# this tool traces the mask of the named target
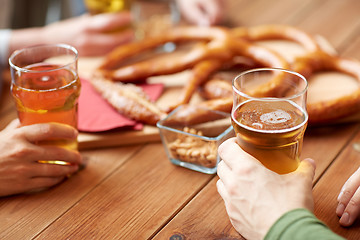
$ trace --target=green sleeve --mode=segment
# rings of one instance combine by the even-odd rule
[[[280,240],[282,239],[286,240],[290,239],[295,240],[343,240],[345,239],[336,234],[329,229],[325,224],[315,217],[313,213],[305,209],[295,209],[285,214],[276,221],[267,234],[264,239],[267,240]]]

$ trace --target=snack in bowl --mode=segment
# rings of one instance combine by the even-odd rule
[[[205,167],[212,168],[216,166],[217,160],[216,155],[217,151],[217,147],[215,142],[210,142],[208,143],[196,137],[189,135],[183,135],[179,134],[178,138],[174,141],[169,143],[168,147],[172,156],[178,160],[195,164],[204,166]],[[193,128],[184,127],[183,132],[193,134],[191,135],[203,136],[202,131],[198,131]]]
[[[162,141],[169,159],[173,164],[187,168],[204,173],[213,174],[217,172],[217,164],[220,159],[217,153],[217,149],[220,144],[229,137],[234,136],[233,130],[231,125],[230,114],[222,112],[214,111],[207,109],[202,109],[213,116],[212,120],[208,119],[204,119],[204,121],[193,124],[174,120],[176,117],[176,113],[181,110],[184,106],[180,106],[168,115],[165,119],[161,120],[157,123]]]

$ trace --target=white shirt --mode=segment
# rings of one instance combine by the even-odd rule
[[[9,50],[9,41],[10,43],[11,30],[9,29],[0,29],[0,66],[6,66],[8,62]]]

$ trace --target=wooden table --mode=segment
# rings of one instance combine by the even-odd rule
[[[217,192],[215,184],[218,176],[203,174],[172,165],[167,158],[162,143],[157,142],[125,146],[85,150],[81,152],[89,161],[87,168],[56,187],[36,194],[15,196],[0,198],[0,239],[197,239],[242,239],[229,222],[222,200]],[[261,0],[246,1],[242,0],[228,1],[228,22],[235,26],[249,26],[266,23],[282,23],[294,25],[312,34],[321,34],[344,56],[360,59],[360,0],[279,0],[275,1]],[[359,123],[349,124],[307,129],[303,150],[303,157],[311,157],[316,160],[317,166],[314,184],[315,215],[329,225],[332,230],[349,239],[360,239],[360,222],[349,228],[343,228],[339,226],[335,210],[337,203],[336,199],[341,187],[346,180],[360,165],[360,153],[355,151],[352,146],[354,142],[360,142]],[[16,117],[14,105],[7,91],[2,96],[0,127],[2,128]]]

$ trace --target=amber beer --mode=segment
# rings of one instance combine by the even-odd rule
[[[19,78],[18,78],[16,83],[12,85],[12,94],[15,100],[19,119],[22,125],[29,125],[37,123],[57,122],[70,125],[77,129],[77,102],[80,92],[80,81],[77,75],[66,69],[62,69],[51,71],[50,70],[59,68],[59,66],[50,64],[39,64],[41,65],[28,66],[24,68],[31,71],[25,73]],[[50,142],[53,144],[71,149],[77,149],[77,141],[54,140]]]
[[[231,115],[233,128],[234,128],[239,146],[244,150],[257,159],[266,167],[271,170],[280,174],[285,174],[296,170],[300,161],[299,159],[301,151],[304,133],[307,126],[308,119],[308,115],[306,111],[306,96],[308,84],[305,78],[298,73],[283,69],[275,68],[260,68],[246,71],[238,75],[233,82],[233,88],[234,100]]]
[[[247,152],[256,158],[265,166],[271,170],[281,174],[292,172],[297,169],[299,162],[299,157],[301,150],[303,138],[307,123],[307,114],[300,108],[293,103],[287,101],[271,102],[251,100],[240,105],[233,113],[232,120],[232,124],[236,134],[238,144]]]
[[[71,126],[77,129],[77,111],[81,85],[77,71],[77,53],[76,49],[68,45],[62,44],[56,45],[45,45],[27,48],[14,52],[9,60],[12,77],[11,91],[16,104],[19,119],[22,126],[40,123],[45,123],[54,122],[66,124]],[[54,145],[74,150],[77,150],[77,140],[52,139],[45,141],[35,143],[42,145]],[[67,163],[55,161],[45,161],[49,163],[65,164]],[[40,159],[39,162],[44,162]],[[61,64],[55,62],[61,62]]]
[[[86,6],[91,14],[96,14],[113,12],[130,11],[131,7],[132,0],[84,0]]]

